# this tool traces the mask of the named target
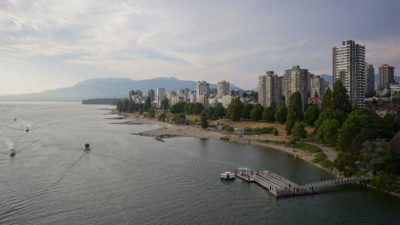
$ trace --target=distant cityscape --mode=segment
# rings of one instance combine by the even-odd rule
[[[304,108],[309,104],[320,106],[326,91],[330,88],[328,82],[324,80],[321,76],[311,73],[308,69],[302,68],[298,65],[294,65],[291,69],[287,69],[282,76],[277,75],[274,71],[266,71],[266,73],[258,76],[257,91],[249,90],[244,90],[237,88],[231,88],[230,82],[224,80],[217,83],[217,88],[210,88],[210,84],[205,81],[197,81],[195,91],[187,88],[173,91],[166,93],[166,89],[163,87],[148,90],[146,95],[140,90],[133,90],[129,92],[129,100],[138,103],[144,103],[147,97],[149,98],[154,108],[161,108],[163,100],[167,99],[170,106],[180,102],[201,103],[206,108],[221,103],[225,109],[231,102],[233,98],[238,98],[244,103],[254,104],[258,103],[265,107],[278,107],[282,105],[288,105],[288,99],[294,92],[298,91],[301,95],[302,102]],[[362,108],[370,107],[375,109],[382,115],[389,111],[398,110],[398,104],[400,97],[400,84],[394,80],[394,67],[387,64],[383,64],[379,66],[379,80],[375,81],[375,69],[373,65],[366,62],[366,47],[359,44],[352,40],[348,40],[339,45],[332,48],[332,84],[339,79],[347,90],[348,95],[353,105]]]

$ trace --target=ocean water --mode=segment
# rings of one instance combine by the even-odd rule
[[[83,105],[76,103],[0,103],[0,224],[206,224],[400,224],[400,199],[377,191],[354,185],[344,186],[319,195],[278,199],[256,185],[237,180],[233,182],[221,182],[218,174],[243,166],[259,169],[266,169],[287,177],[298,183],[303,183],[332,178],[329,174],[322,170],[284,153],[274,150],[255,146],[238,144],[214,140],[206,140],[191,138],[173,138],[161,143],[150,137],[137,136],[130,134],[156,128],[158,125],[130,125],[116,124],[124,120],[109,119],[116,116],[109,113],[110,106]],[[91,144],[92,150],[88,153],[83,152],[83,145],[87,142]],[[11,158],[7,155],[12,147],[18,152],[15,158]]]

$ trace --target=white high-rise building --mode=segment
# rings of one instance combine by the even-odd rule
[[[365,96],[366,92],[365,85],[366,87],[365,76],[365,46],[357,44],[352,40],[344,41],[343,40],[342,45],[333,48],[333,83],[337,80],[341,80],[344,86],[347,90],[349,97],[353,105],[361,108],[365,107]]]
[[[311,73],[309,77],[310,85],[309,84],[310,92],[310,96],[313,97],[323,97],[324,93],[324,81],[320,76],[312,74]]]
[[[161,104],[162,100],[166,98],[166,89],[164,88],[157,88],[156,90],[156,94],[155,98],[156,104],[158,108],[161,108]]]
[[[210,91],[209,87],[209,83],[208,83],[205,81],[197,81],[196,86],[196,101],[202,104],[203,104],[204,108],[207,109],[209,105],[209,95]]]
[[[224,80],[217,83],[217,97],[221,98],[226,95],[229,95],[230,91],[230,83]]]
[[[258,102],[265,107],[269,107],[273,105],[278,106],[282,105],[281,104],[282,94],[282,78],[275,74],[274,75],[274,71],[268,71],[267,70],[266,75],[260,75],[258,78]]]
[[[299,65],[295,65],[297,66],[292,66],[292,69],[286,70],[284,75],[283,78],[284,93],[286,104],[288,107],[290,100],[290,98],[293,93],[297,91],[300,92],[301,97],[303,106],[304,107],[308,104],[309,84],[309,73],[307,69],[301,69]]]

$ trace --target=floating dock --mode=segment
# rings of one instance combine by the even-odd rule
[[[299,185],[293,182],[286,178],[276,174],[270,171],[264,170],[251,170],[247,168],[239,168],[235,170],[235,176],[247,182],[251,183],[255,183],[267,190],[272,194],[278,198],[281,197],[286,197],[308,195],[317,194],[326,189],[341,185],[348,184],[359,184],[368,182],[370,178],[365,176],[361,177],[342,177],[329,180],[315,182],[302,185]]]

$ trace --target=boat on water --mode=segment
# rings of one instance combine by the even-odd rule
[[[89,142],[88,144],[87,142],[84,146],[84,148],[85,152],[89,152],[91,150]]]
[[[30,131],[29,127],[26,127],[25,131],[28,132]]]
[[[226,181],[233,181],[235,179],[235,175],[231,172],[227,171],[228,172],[225,172],[220,175],[220,179]]]
[[[14,157],[16,154],[16,153],[15,149],[11,149],[10,152],[10,157]]]

